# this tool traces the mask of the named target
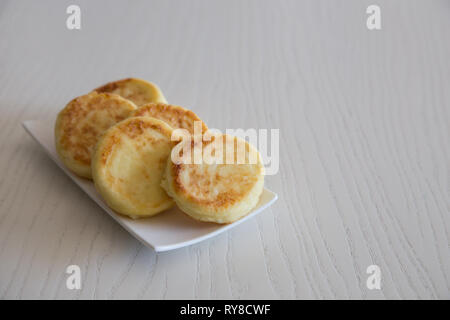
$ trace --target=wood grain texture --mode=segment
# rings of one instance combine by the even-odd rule
[[[448,1],[335,1],[327,0],[241,1],[171,0],[167,1],[77,1],[82,11],[82,30],[69,32],[65,25],[67,1],[1,1],[0,6],[0,295],[1,299],[54,298],[72,299],[233,298],[334,298],[397,299],[450,298],[450,46],[450,5]],[[191,108],[212,128],[280,128],[280,171],[266,179],[266,185],[281,196],[275,205],[256,218],[211,240],[173,252],[154,254],[121,228],[65,176],[20,126],[22,120],[52,118],[69,100],[111,80],[134,75],[158,83],[169,102]],[[382,31],[369,31],[366,27],[366,7],[376,2],[382,10]],[[82,269],[82,289],[71,291],[66,288],[66,266],[77,263]],[[382,290],[366,289],[367,266],[377,264],[382,270]]]

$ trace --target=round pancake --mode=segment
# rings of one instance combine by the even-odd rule
[[[164,103],[150,103],[140,107],[132,113],[133,116],[148,116],[156,118],[164,121],[170,125],[174,129],[185,129],[191,134],[197,133],[201,134],[205,133],[208,129],[205,123],[193,112],[180,106],[172,105]],[[193,131],[197,122],[196,132]]]
[[[184,140],[175,146],[168,161],[162,183],[163,187],[174,200],[182,211],[197,220],[219,223],[231,223],[246,215],[258,202],[264,186],[264,168],[258,151],[244,140],[227,135],[219,135],[209,141],[198,141],[194,138]],[[189,157],[195,160],[195,152],[202,155],[202,161],[189,161]],[[241,161],[238,162],[238,151],[243,151]],[[226,161],[227,154],[232,155],[227,157],[232,161]],[[225,147],[219,147],[222,141]],[[186,154],[190,155],[185,158]]]
[[[148,117],[131,117],[109,128],[100,139],[95,149],[92,164],[93,179],[97,189],[109,206],[119,213],[134,218],[149,217],[173,206],[174,202],[165,192],[160,185],[164,169],[174,143],[170,140],[172,132],[171,127],[161,120]]]
[[[119,96],[114,94],[93,92],[79,97],[78,97],[69,102],[63,110],[58,114],[55,125],[55,141],[57,153],[64,164],[71,170],[81,177],[91,178],[91,158],[94,147],[100,135],[112,125],[126,118],[137,108],[134,103]]]
[[[97,92],[105,92],[114,93],[119,95],[125,98],[130,100],[138,106],[140,106],[152,102],[161,102],[165,103],[167,102],[161,91],[157,85],[147,81],[141,79],[133,78],[128,78],[108,83],[98,88],[93,90]]]

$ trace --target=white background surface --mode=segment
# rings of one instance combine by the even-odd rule
[[[450,167],[450,1],[182,1],[0,1],[0,298],[21,298],[349,298],[450,298]],[[147,249],[117,224],[64,175],[20,126],[22,120],[51,118],[71,99],[105,82],[131,75],[158,82],[169,102],[191,108],[213,128],[280,128],[280,172],[266,179],[266,185],[281,197],[272,208],[231,231],[192,247],[159,254]],[[72,3],[82,6],[82,31],[66,30],[66,7]],[[366,6],[375,3],[382,9],[382,31],[366,30]],[[383,288],[371,291],[366,288],[366,268],[373,263],[381,267]],[[82,272],[82,290],[66,290],[67,265],[78,264]]]

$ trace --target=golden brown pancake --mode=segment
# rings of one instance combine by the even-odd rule
[[[174,143],[170,140],[172,132],[171,127],[161,120],[149,117],[131,117],[109,128],[100,139],[95,149],[92,164],[93,179],[97,189],[108,205],[118,213],[134,218],[148,217],[157,214],[174,205],[173,201],[160,186],[163,173],[169,156]]]
[[[102,133],[112,125],[126,118],[137,108],[134,103],[119,96],[114,94],[93,92],[86,95],[78,97],[69,102],[65,108],[59,113],[55,125],[55,139],[56,149],[61,160],[67,167],[78,175],[87,178],[91,178],[91,158],[94,146]]]
[[[264,186],[264,169],[258,151],[244,140],[226,135],[220,135],[210,141],[196,141],[192,138],[181,142],[172,150],[172,157],[168,159],[166,170],[162,183],[163,187],[174,200],[182,211],[197,220],[219,223],[231,223],[246,215],[258,202]],[[201,154],[202,158],[199,163],[195,158],[195,153]],[[214,142],[223,142],[224,147],[219,148],[220,144]],[[239,149],[243,151],[241,158],[238,153]]]

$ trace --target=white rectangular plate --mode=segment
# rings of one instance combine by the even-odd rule
[[[151,218],[133,220],[118,214],[108,207],[96,190],[92,181],[78,177],[66,168],[59,159],[54,144],[53,121],[39,121],[26,121],[22,124],[26,130],[45,150],[48,154],[65,173],[83,190],[101,207],[114,219],[136,238],[144,244],[158,252],[171,250],[194,244],[209,238],[234,227],[247,220],[257,215],[276,201],[277,195],[265,188],[256,207],[246,216],[232,224],[222,225],[197,221],[188,217],[175,207]]]

